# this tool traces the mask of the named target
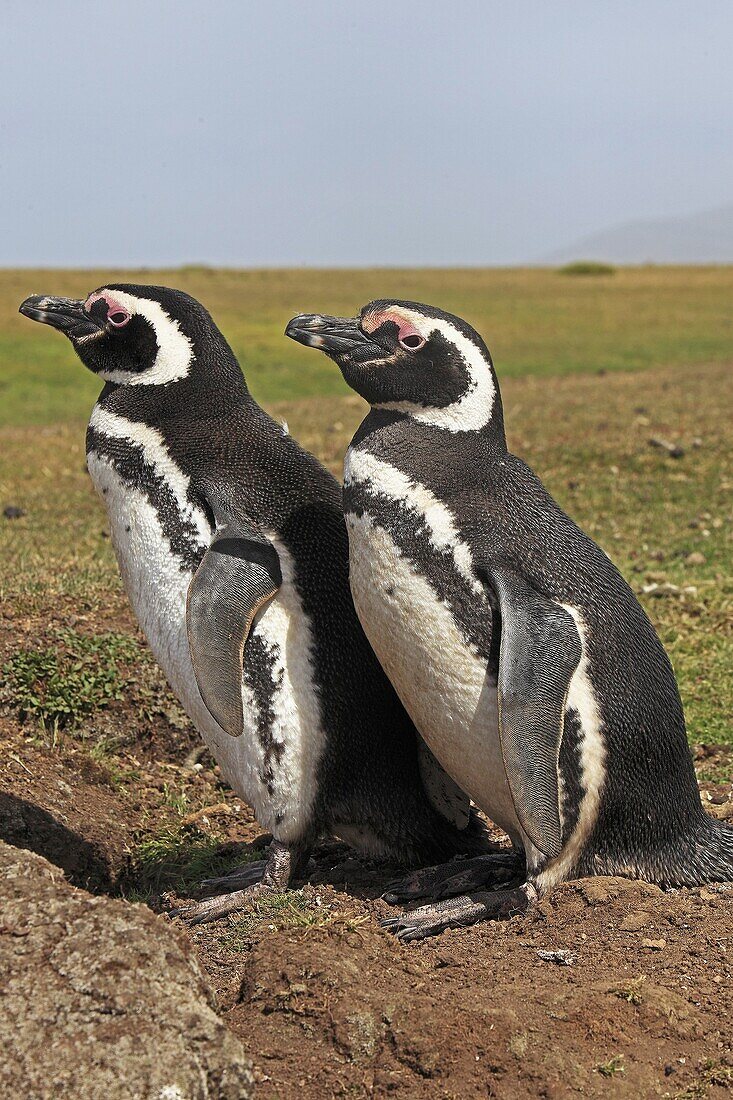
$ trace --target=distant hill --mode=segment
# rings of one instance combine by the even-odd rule
[[[581,238],[569,246],[544,256],[540,262],[557,264],[579,259],[602,260],[620,264],[667,263],[671,264],[702,263],[733,263],[733,204],[718,209],[708,210],[685,216],[633,221]]]

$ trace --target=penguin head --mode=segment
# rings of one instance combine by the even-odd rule
[[[68,337],[85,366],[105,381],[119,385],[145,386],[166,385],[210,370],[218,364],[232,363],[233,355],[209,314],[200,303],[183,292],[162,287],[127,284],[111,284],[93,291],[84,301],[58,297],[38,296],[28,297],[19,308],[23,315],[56,328]]]
[[[434,307],[407,301],[376,300],[364,306],[358,318],[341,318],[318,315],[299,315],[289,322],[285,335],[299,342],[323,351],[337,363],[349,385],[375,408],[394,410],[428,423],[455,431],[480,429],[501,414],[498,387],[489,351],[478,333],[463,320]]]

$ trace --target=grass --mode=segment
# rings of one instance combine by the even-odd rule
[[[311,891],[290,890],[285,893],[274,893],[262,896],[255,901],[241,915],[231,916],[218,941],[230,950],[248,950],[251,946],[251,937],[253,932],[264,925],[272,931],[290,928],[318,928],[327,926],[335,919],[331,909],[316,904]]]
[[[510,446],[538,472],[560,504],[600,543],[629,580],[662,636],[677,672],[692,741],[733,744],[733,396],[730,297],[733,290],[733,268],[619,268],[612,278],[565,278],[557,271],[236,272],[203,269],[106,275],[86,272],[0,272],[1,414],[8,426],[0,428],[0,508],[16,504],[27,512],[23,518],[0,521],[0,601],[11,615],[46,618],[57,605],[93,617],[120,599],[121,584],[106,533],[106,518],[84,471],[84,419],[97,390],[61,337],[14,314],[20,299],[36,290],[80,294],[111,278],[162,280],[185,288],[207,303],[241,356],[255,392],[273,413],[288,420],[291,432],[338,474],[348,440],[363,416],[363,406],[326,360],[281,338],[281,329],[293,311],[312,308],[351,313],[372,296],[393,294],[436,302],[474,320],[490,339],[502,385]],[[676,459],[648,442],[654,436],[680,444],[685,454]]]
[[[160,283],[189,291],[209,308],[240,359],[255,397],[264,402],[348,393],[335,366],[282,337],[286,322],[295,312],[315,310],[353,316],[363,304],[377,297],[404,298],[437,304],[470,320],[485,336],[503,377],[621,370],[727,361],[731,358],[730,300],[733,293],[733,267],[618,269],[612,278],[567,278],[555,270],[484,269],[458,270],[282,270],[244,271],[192,267],[163,271],[0,271],[0,424],[47,425],[86,418],[98,391],[94,378],[82,368],[64,337],[17,314],[19,304],[28,294],[45,292],[84,297],[97,286],[116,281]]]
[[[607,1062],[600,1064],[596,1067],[599,1074],[605,1078],[612,1078],[619,1074],[625,1073],[625,1069],[622,1055],[617,1055],[610,1058]]]
[[[205,878],[224,875],[236,866],[263,858],[263,852],[225,844],[219,837],[203,832],[194,825],[187,826],[170,823],[155,831],[141,836],[131,853],[129,873],[126,877],[130,887],[124,891],[128,897],[134,892],[136,898],[144,899],[168,889],[182,894]]]
[[[640,1006],[643,1002],[643,990],[646,980],[646,976],[641,976],[635,979],[630,979],[627,983],[612,990],[615,996],[635,1006]]]
[[[124,668],[139,655],[139,645],[127,635],[109,632],[94,636],[83,635],[70,630],[57,630],[53,645],[17,650],[2,669],[5,679],[4,693],[11,699],[22,720],[35,721],[54,738],[60,729],[77,727],[90,715],[122,697],[129,675]]]

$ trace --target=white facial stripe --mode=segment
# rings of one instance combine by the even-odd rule
[[[131,385],[161,385],[187,377],[193,358],[193,346],[189,338],[181,331],[179,323],[168,315],[158,302],[115,290],[102,293],[107,294],[132,314],[139,314],[149,322],[154,330],[159,350],[152,367],[139,373],[121,370],[99,371],[100,376],[108,381]]]
[[[462,333],[446,320],[429,318],[415,311],[400,307],[399,315],[411,321],[419,332],[427,339],[437,331],[453,344],[463,359],[469,378],[467,390],[458,400],[445,407],[425,407],[409,401],[386,402],[372,407],[402,412],[423,423],[453,431],[479,430],[489,422],[492,414],[495,396],[495,388],[490,369],[480,349]]]
[[[538,884],[543,892],[568,877],[586,845],[597,820],[606,772],[606,747],[602,732],[602,724],[595,693],[589,675],[589,665],[586,643],[587,630],[581,613],[573,605],[563,604],[564,609],[573,617],[582,643],[583,655],[569,685],[566,708],[578,711],[582,736],[580,747],[581,776],[585,793],[582,800],[576,827],[556,860],[550,863],[538,878]]]
[[[476,594],[485,598],[486,592],[474,572],[471,551],[459,535],[452,513],[428,488],[410,478],[399,470],[365,450],[350,447],[345,458],[344,475],[345,483],[357,482],[369,484],[377,491],[383,493],[392,499],[400,501],[423,517],[431,542],[436,549],[452,553],[457,570]]]
[[[161,433],[143,422],[131,421],[96,405],[93,410],[90,420],[90,427],[108,436],[125,440],[142,448],[146,463],[153,467],[169,488],[176,498],[182,515],[196,526],[202,541],[206,546],[211,540],[211,534],[204,516],[191,503],[188,498],[190,479],[175,462],[169,452]]]

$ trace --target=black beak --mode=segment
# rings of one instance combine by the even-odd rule
[[[33,320],[52,326],[72,339],[77,340],[100,332],[102,326],[84,311],[83,301],[60,297],[38,296],[30,296],[19,306],[19,312]]]
[[[383,358],[385,354],[384,349],[375,344],[361,329],[358,318],[343,318],[320,315],[300,314],[292,319],[286,327],[285,335],[299,343],[321,350],[334,357],[356,354],[359,359]]]

